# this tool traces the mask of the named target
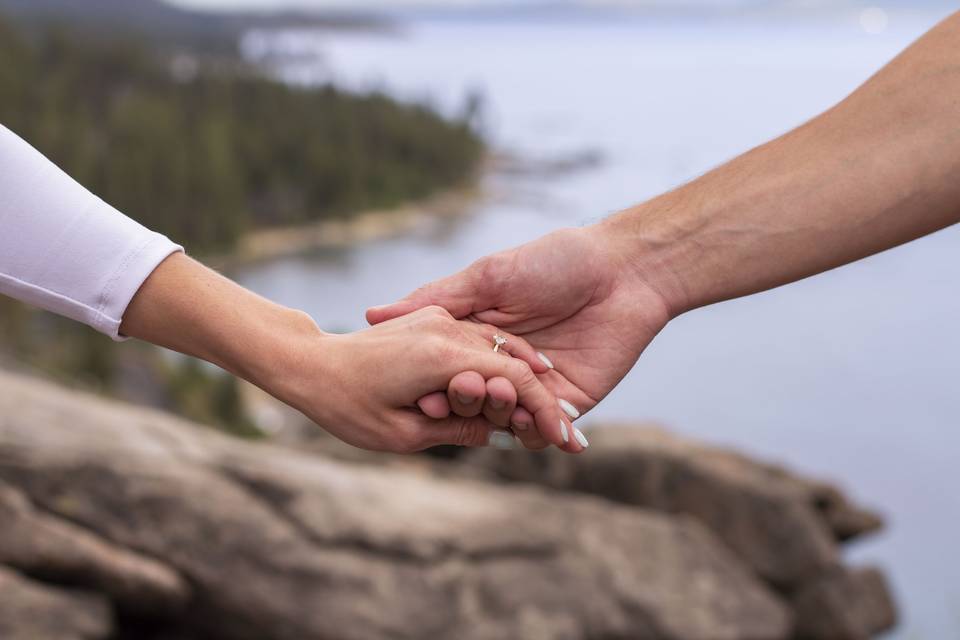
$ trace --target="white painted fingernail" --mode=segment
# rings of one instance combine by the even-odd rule
[[[558,399],[558,402],[563,411],[572,419],[576,419],[580,417],[580,413],[571,403],[566,400],[562,399]]]
[[[515,448],[515,441],[514,437],[505,431],[493,431],[489,437],[488,446],[503,450],[510,450]]]
[[[537,352],[537,356],[550,370],[555,368],[552,362],[546,355],[541,352]]]
[[[564,444],[569,443],[569,434],[567,426],[563,420],[561,420],[561,433]]]
[[[580,445],[585,449],[589,447],[589,441],[582,432],[578,428],[574,427],[573,429],[575,438]]]

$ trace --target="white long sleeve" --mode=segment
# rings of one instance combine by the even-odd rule
[[[121,319],[130,301],[151,272],[168,256],[183,248],[125,216],[89,192],[20,138],[0,124],[0,293],[84,323],[118,340]]]

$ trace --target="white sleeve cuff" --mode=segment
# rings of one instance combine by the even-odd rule
[[[161,262],[174,253],[183,251],[182,247],[178,246],[162,235],[150,232],[147,241],[132,251],[122,262],[110,283],[103,293],[102,306],[88,323],[97,330],[108,335],[117,342],[129,339],[119,334],[119,330],[124,314],[132,299],[149,276]]]
[[[89,192],[13,133],[0,125],[0,293],[87,324],[117,340],[124,339],[118,334],[123,314],[133,297],[150,274],[166,257],[182,248],[119,212]]]

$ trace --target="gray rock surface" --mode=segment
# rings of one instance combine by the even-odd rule
[[[89,593],[75,592],[37,583],[0,566],[0,638],[7,640],[100,640],[108,638],[113,631],[109,604],[105,598]]]
[[[823,576],[807,585],[794,596],[794,607],[799,619],[796,631],[797,637],[806,640],[865,640],[893,626],[896,618],[895,607],[883,574],[873,567],[855,570],[841,570]]]
[[[0,533],[0,562],[25,573],[59,582],[84,583],[115,600],[128,610],[142,608],[149,614],[161,611],[172,613],[182,610],[190,598],[189,586],[180,576],[165,565],[112,544],[80,527],[62,519],[40,513],[19,491],[0,483],[0,520],[3,524]]]
[[[611,426],[590,428],[590,454],[573,458],[556,451],[522,454],[484,450],[471,454],[469,464],[503,479],[544,485],[556,489],[598,495],[618,502],[664,512],[686,514],[703,523],[718,536],[761,577],[781,590],[789,591],[840,565],[838,542],[849,540],[880,528],[880,517],[849,502],[839,490],[825,483],[805,479],[776,466],[759,463],[740,454],[687,440],[655,427],[631,428]]]
[[[107,601],[125,622],[146,614],[163,624],[229,640],[428,638],[460,640],[514,638],[561,639],[786,639],[794,635],[791,609],[702,524],[686,516],[660,514],[588,496],[565,494],[535,487],[506,486],[444,478],[403,470],[351,465],[267,445],[239,442],[157,412],[127,407],[0,372],[0,510],[17,525],[0,528],[0,562],[31,575],[29,581],[5,570],[0,578],[14,585],[27,611],[62,611],[51,624],[71,624],[71,629],[21,627],[0,638],[102,638],[108,633]],[[30,618],[0,607],[0,626],[43,624],[41,614]],[[99,595],[70,595],[52,584],[62,582]]]

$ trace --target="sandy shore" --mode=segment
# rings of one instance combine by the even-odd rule
[[[259,230],[249,233],[239,241],[236,249],[230,253],[206,258],[205,262],[218,269],[225,269],[290,256],[303,254],[318,249],[347,247],[409,233],[431,220],[441,217],[457,217],[467,214],[483,199],[483,193],[478,180],[469,185],[445,191],[431,197],[392,208],[364,211],[342,219],[320,221],[298,226]]]

